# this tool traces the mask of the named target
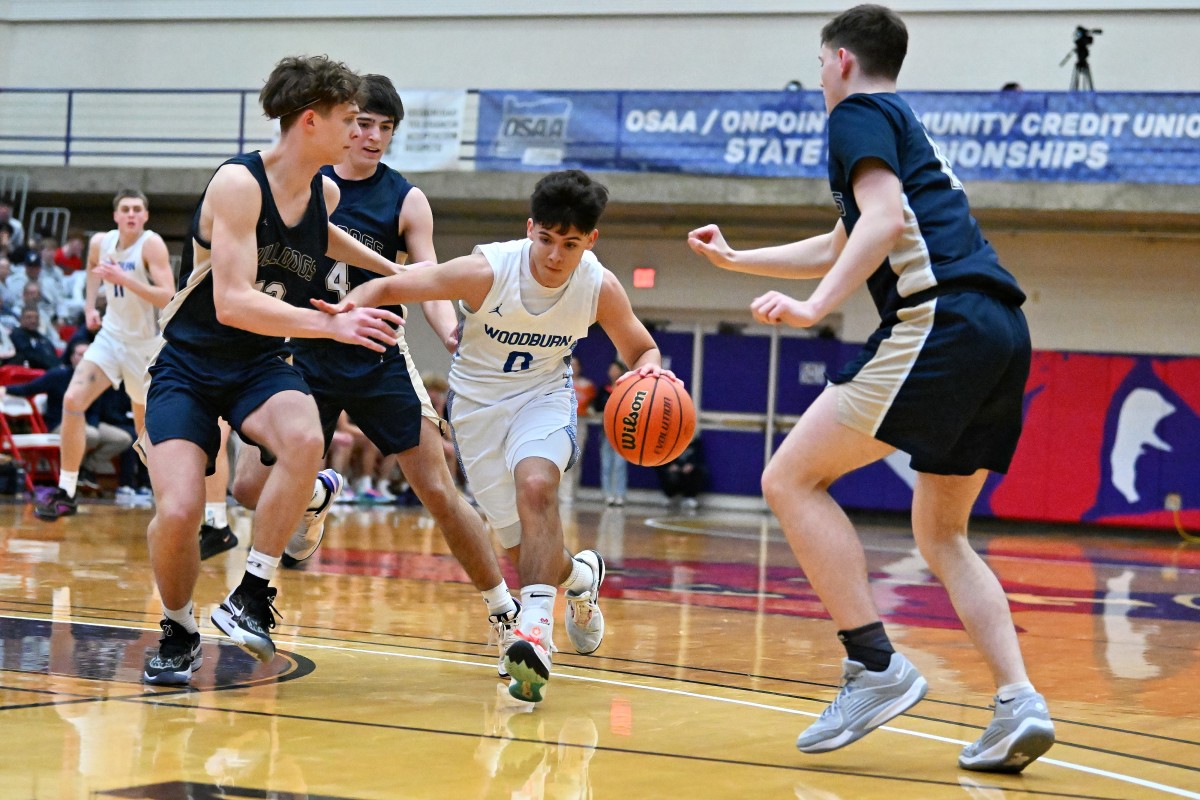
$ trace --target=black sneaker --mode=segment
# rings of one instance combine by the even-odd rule
[[[275,617],[278,613],[273,604],[278,590],[274,587],[267,587],[262,590],[247,592],[239,585],[227,597],[211,614],[212,623],[244,650],[263,663],[269,663],[274,657],[275,647],[269,632],[275,625]]]
[[[199,542],[201,559],[205,560],[234,548],[238,543],[238,539],[228,526],[219,528],[203,523],[199,532]]]
[[[55,521],[61,517],[75,515],[77,511],[77,501],[62,488],[57,486],[54,492],[35,505],[35,513],[36,517],[45,521]]]
[[[165,618],[159,622],[164,634],[159,641],[159,651],[147,661],[142,680],[146,683],[161,685],[186,685],[194,671],[200,668],[202,661],[201,637],[198,632],[189,634],[182,625]]]

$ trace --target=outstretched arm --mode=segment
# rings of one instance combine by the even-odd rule
[[[705,257],[716,266],[732,271],[763,276],[799,279],[821,277],[830,270],[846,243],[846,232],[840,219],[831,232],[784,245],[747,250],[735,250],[728,245],[718,226],[709,224],[688,233],[688,245],[695,252]]]
[[[796,327],[808,327],[814,325],[837,308],[884,262],[904,231],[905,221],[899,179],[886,163],[877,159],[864,159],[855,167],[852,177],[855,196],[861,215],[838,258],[807,301],[799,301],[777,292],[770,292],[756,299],[750,307],[757,321],[772,324],[783,323]]]
[[[399,274],[366,282],[352,290],[340,304],[333,305],[320,301],[313,301],[316,307],[330,313],[340,313],[352,308],[372,307],[433,300],[463,299],[473,310],[480,307],[492,285],[493,273],[488,260],[482,254],[472,254],[441,264],[406,269]]]
[[[399,229],[405,240],[407,250],[408,262],[425,262],[436,265],[437,257],[433,242],[434,225],[432,212],[428,199],[420,189],[412,188],[406,197],[400,214]],[[421,302],[422,310],[426,320],[448,350],[453,353],[457,348],[458,322],[452,303],[444,299]]]

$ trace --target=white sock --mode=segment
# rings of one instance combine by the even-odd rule
[[[198,627],[194,617],[194,609],[193,602],[190,600],[184,608],[176,610],[167,609],[164,604],[163,609],[164,616],[168,619],[173,621],[185,628],[188,633],[198,633]]]
[[[560,585],[566,590],[575,594],[579,594],[590,589],[594,579],[593,572],[589,565],[577,559],[572,558],[572,570],[570,576]]]
[[[1007,702],[1013,699],[1022,693],[1035,691],[1032,683],[1028,681],[1014,683],[1005,685],[998,688],[996,694],[997,699],[1003,702]]]
[[[246,564],[246,571],[269,582],[280,562],[281,557],[271,557],[260,552],[252,548],[249,553]]]
[[[225,501],[219,502],[206,502],[205,507],[205,524],[218,529],[224,528],[228,526],[227,513],[227,507]]]
[[[66,492],[69,496],[74,497],[76,493],[79,473],[78,470],[72,471],[60,470],[59,482],[58,486]]]
[[[315,481],[314,489],[308,505],[306,511],[318,511],[324,503],[328,500],[329,491],[322,480],[318,477]]]
[[[533,639],[540,641],[548,650],[552,641],[553,619],[553,606],[556,594],[556,588],[546,584],[531,584],[521,588],[521,600],[522,610],[519,627],[520,631]]]
[[[481,592],[483,598],[487,604],[490,615],[502,616],[516,611],[516,604],[505,581],[502,578],[501,583],[491,589]]]

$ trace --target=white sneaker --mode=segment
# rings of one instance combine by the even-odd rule
[[[516,630],[518,617],[520,610],[520,604],[516,603],[515,610],[503,615],[489,615],[489,621],[492,626],[492,637],[498,648],[499,658],[497,672],[500,678],[510,678],[505,668],[505,654],[509,647],[517,641]]]
[[[576,651],[581,654],[590,654],[597,650],[603,639],[605,627],[603,615],[598,606],[599,589],[604,579],[605,567],[603,559],[596,550],[584,550],[574,556],[575,559],[588,565],[592,570],[593,582],[587,590],[577,594],[570,591],[566,592],[567,607],[565,620],[567,633]]]
[[[129,486],[119,486],[115,492],[115,501],[117,505],[124,506],[131,506],[137,503],[137,495],[135,490]]]
[[[333,469],[324,469],[318,473],[317,478],[326,489],[326,499],[315,509],[307,509],[301,522],[285,548],[284,555],[297,563],[311,557],[315,552],[323,539],[325,518],[344,486],[344,478]]]

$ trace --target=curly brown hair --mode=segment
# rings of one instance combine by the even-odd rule
[[[363,79],[343,63],[332,61],[327,55],[287,57],[278,62],[260,92],[259,101],[267,117],[280,120],[281,130],[286,131],[295,121],[303,110],[312,108],[324,115],[336,105],[348,102],[361,102]]]

